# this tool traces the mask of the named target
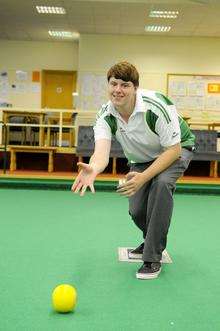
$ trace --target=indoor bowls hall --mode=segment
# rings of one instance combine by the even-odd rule
[[[0,0],[0,251],[0,331],[220,331],[220,245],[220,18],[220,0]]]

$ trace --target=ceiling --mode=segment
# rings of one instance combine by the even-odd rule
[[[49,36],[48,30],[70,31],[85,34],[150,35],[187,36],[199,36],[220,37],[220,0],[142,0],[138,1],[126,0],[122,1],[118,0],[86,0],[77,1],[71,0],[0,0],[0,39],[13,40],[42,41],[51,41],[59,39]],[[52,15],[38,14],[35,8],[36,5],[51,6],[60,6],[66,8],[66,15]],[[151,9],[156,10],[172,10],[179,11],[179,15],[177,19],[148,18],[149,13]],[[171,30],[165,33],[145,32],[144,25],[171,25]]]

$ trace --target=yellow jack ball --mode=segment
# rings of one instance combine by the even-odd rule
[[[54,289],[52,295],[52,304],[55,311],[62,313],[66,313],[71,311],[75,308],[76,304],[77,294],[76,290],[73,286],[66,284],[61,284]]]

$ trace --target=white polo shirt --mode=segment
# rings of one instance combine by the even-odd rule
[[[194,137],[191,133],[187,125],[182,118],[179,118],[175,107],[169,99],[157,92],[137,89],[137,91],[135,108],[129,119],[128,123],[125,122],[114,107],[111,101],[104,105],[102,107],[98,114],[94,128],[95,141],[102,139],[107,139],[111,140],[113,133],[121,145],[125,155],[129,162],[134,163],[139,163],[151,161],[158,157],[164,150],[166,148],[181,142],[183,146],[194,146]],[[179,129],[181,124],[182,130]]]

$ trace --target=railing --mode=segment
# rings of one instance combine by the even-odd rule
[[[92,112],[76,110],[64,109],[36,109],[8,108],[0,108],[0,119],[5,123],[5,127],[8,134],[8,140],[9,138],[9,131],[10,127],[21,127],[25,128],[26,133],[28,128],[39,128],[39,146],[50,146],[50,136],[51,132],[56,130],[57,140],[57,148],[62,147],[63,135],[68,130],[73,136],[73,141],[75,137],[75,141],[72,147],[75,147],[77,140],[77,133],[78,125],[82,125],[82,123],[86,123],[83,125],[91,125],[95,120],[96,112]],[[9,121],[9,118],[14,116],[23,117],[37,118],[39,123],[33,123],[25,121],[22,123],[14,123]],[[6,130],[1,127],[0,128],[0,145],[4,144],[4,137],[2,136],[2,132]]]
[[[2,129],[3,127],[4,135],[4,145],[2,148],[0,145],[0,150],[3,150],[3,171],[4,175],[6,173],[7,161],[7,131],[5,123],[2,121],[0,121],[0,125]]]
[[[31,128],[39,128],[39,146],[45,146],[50,139],[45,139],[44,129],[47,129],[47,136],[52,128],[56,128],[58,137],[58,147],[62,147],[63,129],[75,130],[74,118],[78,112],[74,110],[58,109],[47,109],[49,110],[44,109],[32,110],[11,108],[9,109],[1,109],[2,121],[4,122],[6,131],[9,132],[10,127]],[[27,121],[22,123],[14,123],[9,120],[10,117],[24,117],[37,118],[38,123],[28,123]],[[1,126],[0,135],[0,145],[4,144],[4,140],[2,136],[2,131],[5,131]],[[56,124],[52,124],[49,120],[56,119]],[[69,123],[65,123],[65,115],[69,117],[68,120]]]

